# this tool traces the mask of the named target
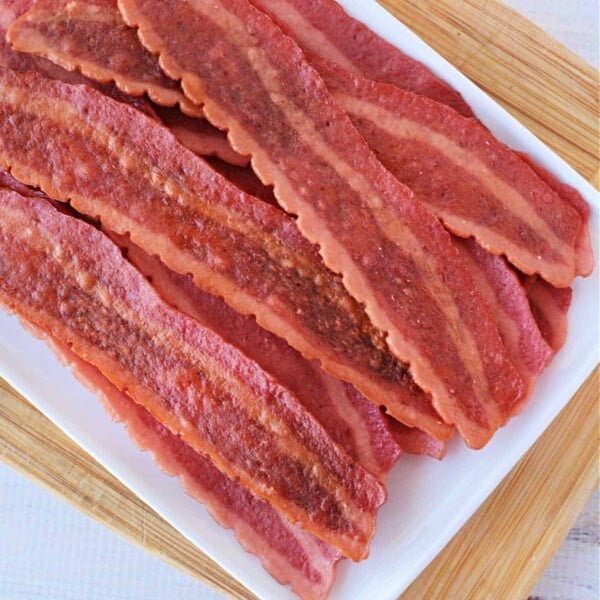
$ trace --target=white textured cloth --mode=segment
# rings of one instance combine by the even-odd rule
[[[0,600],[149,600],[159,598],[176,598],[180,600],[216,600],[222,596],[199,583],[185,576],[123,540],[12,471],[0,463]],[[598,494],[596,494],[532,594],[545,600],[598,599]],[[598,0],[505,0],[591,64],[598,68]]]

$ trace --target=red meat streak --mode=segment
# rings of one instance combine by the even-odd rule
[[[557,194],[509,148],[499,142],[476,121],[462,117],[454,111],[427,98],[406,92],[392,86],[373,82],[347,72],[334,64],[314,57],[315,63],[338,104],[348,112],[353,122],[382,163],[401,181],[411,188],[427,208],[442,220],[449,230],[462,237],[474,236],[482,247],[497,255],[504,255],[521,271],[530,274],[536,273],[557,286],[564,287],[569,285],[576,273],[587,274],[589,270],[577,271],[576,267],[587,263],[587,259],[578,260],[577,242],[585,225],[576,209]]]
[[[25,185],[18,181],[8,172],[0,169],[0,188],[14,191],[23,196],[30,197],[48,198],[43,193]]]
[[[264,183],[274,183],[276,197],[287,211],[298,215],[298,227],[312,241],[319,244],[325,263],[336,272],[341,272],[347,289],[364,304],[373,323],[388,334],[387,341],[394,353],[407,363],[416,383],[432,393],[434,406],[447,423],[454,424],[471,447],[484,446],[521,393],[522,382],[507,356],[496,327],[444,229],[376,159],[347,117],[336,105],[315,70],[305,61],[299,48],[264,14],[244,0],[174,2],[167,11],[162,3],[152,0],[124,0],[118,4],[129,24],[138,27],[141,41],[152,52],[160,55],[160,64],[168,75],[182,81],[184,91],[194,102],[203,103],[206,116],[215,125],[229,131],[229,138],[238,152],[252,155],[252,166]],[[203,62],[194,59],[199,55],[207,57]]]
[[[23,326],[50,346],[60,361],[71,369],[73,376],[98,397],[111,420],[124,425],[129,436],[140,450],[150,452],[156,465],[167,474],[177,478],[185,492],[204,505],[218,524],[234,531],[237,539],[245,550],[259,557],[265,569],[282,585],[291,585],[292,591],[304,600],[325,600],[335,579],[335,567],[342,556],[334,548],[289,522],[267,503],[259,499],[242,486],[221,473],[208,458],[200,454],[152,417],[150,413],[113,385],[96,368],[77,357],[67,346],[26,321],[22,320]]]
[[[379,37],[362,23],[352,18],[333,0],[252,0],[256,5],[269,14],[296,40],[301,47],[317,55],[335,62],[348,71],[375,81],[392,84],[402,89],[426,96],[451,107],[466,117],[473,117],[473,112],[459,94],[420,63],[404,54],[391,44]]]
[[[294,394],[309,412],[318,419],[332,439],[336,442],[356,461],[383,481],[399,456],[400,450],[388,430],[385,417],[379,409],[348,384],[338,381],[320,370],[318,363],[306,360],[283,340],[261,328],[252,317],[238,314],[219,298],[203,292],[196,287],[190,277],[177,274],[167,268],[158,258],[150,256],[125,237],[109,234],[112,239],[126,251],[126,257],[151,283],[163,299],[216,333],[228,343],[236,347]]]
[[[125,391],[155,418],[199,452],[207,455],[217,468],[272,505],[291,520],[356,560],[366,557],[374,529],[376,509],[385,501],[385,492],[377,480],[341,450],[287,389],[283,388],[242,353],[225,343],[218,335],[162,302],[147,282],[123,257],[117,247],[92,226],[57,211],[43,200],[27,198],[9,191],[0,193],[0,303],[71,348],[74,353],[94,366],[121,391]]]
[[[255,315],[261,326],[285,339],[308,359],[319,359],[324,370],[355,385],[370,400],[410,426],[416,426],[443,440],[452,432],[433,409],[430,398],[416,386],[401,363],[388,351],[383,334],[372,325],[362,307],[347,293],[339,277],[332,274],[321,261],[316,249],[300,235],[293,220],[277,209],[238,190],[175,140],[168,130],[142,114],[85,87],[44,80],[31,73],[22,75],[0,70],[0,165],[22,182],[41,189],[54,199],[69,203],[80,213],[101,221],[108,230],[121,234],[130,233],[133,242],[152,254],[157,254],[173,271],[193,275],[195,284],[205,291],[223,297],[238,313]]]

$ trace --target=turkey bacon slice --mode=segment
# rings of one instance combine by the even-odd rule
[[[120,391],[94,367],[77,356],[66,346],[24,320],[22,324],[37,337],[47,343],[62,363],[70,367],[74,377],[97,396],[111,419],[123,424],[129,437],[140,450],[150,452],[155,463],[166,474],[177,478],[186,493],[205,506],[211,515],[221,526],[233,530],[237,539],[245,550],[259,557],[265,569],[282,585],[291,585],[292,591],[304,600],[325,600],[335,578],[336,565],[343,556],[331,546],[288,521],[268,503],[259,499],[241,485],[221,473],[207,457],[197,452],[153,417],[146,409],[136,403],[126,394]]]
[[[429,97],[453,108],[465,116],[472,117],[474,113],[459,94],[420,63],[406,55],[349,15],[335,0],[253,0],[255,4],[272,16],[284,29],[304,49],[338,64],[347,70],[373,80],[391,84],[406,90]]]
[[[326,268],[317,251],[298,231],[294,221],[280,210],[242,192],[209,167],[207,163],[180,145],[165,127],[135,110],[82,86],[70,86],[33,75],[0,70],[0,165],[23,183],[40,188],[56,201],[69,202],[77,212],[92,218],[99,218],[107,230],[120,234],[130,233],[132,241],[151,254],[157,254],[170,269],[183,274],[191,273],[195,284],[206,292],[220,296],[239,313],[255,315],[261,326],[285,339],[308,359],[318,359],[326,372],[351,383],[378,406],[385,405],[390,413],[410,426],[416,426],[443,440],[451,431],[432,407],[430,397],[417,387],[403,365],[389,351],[383,334],[372,324],[361,305],[344,289],[341,279]]]
[[[396,442],[403,451],[409,454],[427,456],[441,460],[446,456],[447,450],[447,442],[436,440],[424,432],[416,428],[410,428],[392,418],[388,418],[388,427]]]
[[[523,282],[534,317],[544,337],[555,353],[563,346],[566,339],[568,327],[568,312],[572,299],[572,288],[555,288],[539,277],[524,277]]]
[[[178,84],[165,76],[154,59],[141,45],[134,32],[124,24],[117,9],[116,0],[36,0],[35,4],[8,27],[7,39],[14,50],[43,57],[70,71],[78,71],[93,80],[102,83],[114,82],[121,91],[132,96],[141,96],[145,94],[158,105],[169,106],[179,105],[187,115],[202,116],[202,108],[187,100]]]
[[[124,236],[108,235],[125,251],[127,259],[144,275],[148,278],[152,285],[166,301],[217,333],[228,343],[238,348],[292,392],[312,415],[321,423],[333,440],[337,443],[356,461],[383,481],[400,455],[400,449],[388,429],[386,417],[378,407],[367,400],[349,384],[337,380],[323,372],[316,361],[308,361],[282,339],[261,328],[253,317],[237,314],[220,298],[203,292],[193,284],[191,277],[178,274],[170,270],[156,257],[150,256]]]
[[[194,105],[185,97],[179,85],[164,75],[153,58],[142,46],[132,30],[126,27],[118,10],[116,0],[44,0],[37,3],[12,23],[7,36],[14,50],[9,52],[39,67],[31,70],[40,71],[51,78],[65,80],[57,75],[65,68],[67,76],[77,78],[80,72],[91,80],[102,84],[114,81],[120,90],[134,98],[146,92],[156,105],[154,110],[182,144],[201,156],[216,156],[234,165],[247,165],[248,158],[237,154],[228,143],[225,135],[202,118],[201,108]],[[53,67],[53,63],[57,64],[55,73],[48,66]]]
[[[267,15],[245,0],[212,0],[176,1],[167,5],[157,0],[121,0],[118,5],[129,24],[137,27],[141,42],[158,57],[166,74],[182,82],[183,90],[194,102],[203,103],[206,117],[216,126],[226,130],[237,152],[252,155],[252,166],[265,184],[273,184],[278,201],[289,212],[298,215],[297,225],[307,238],[320,246],[321,256],[331,269],[342,274],[344,284],[354,297],[365,304],[370,320],[387,335],[388,344],[397,357],[406,362],[416,383],[432,394],[434,406],[447,423],[454,424],[471,447],[482,447],[502,422],[504,414],[521,394],[522,383],[509,359],[496,328],[446,232],[438,221],[378,162],[343,111],[335,103],[315,70],[307,63],[301,50]]]
[[[14,51],[6,40],[7,31],[10,25],[33,6],[35,0],[0,0],[0,67],[7,68],[20,72],[34,71],[52,79],[56,79],[75,84],[86,83],[86,79],[79,73],[72,73],[44,58],[25,53]]]
[[[483,126],[428,98],[409,93],[392,86],[373,82],[345,71],[333,63],[314,58],[314,62],[336,101],[350,116],[353,122],[381,162],[401,181],[411,188],[427,208],[442,220],[449,230],[462,237],[474,236],[481,245],[494,254],[503,255],[523,273],[538,274],[555,286],[567,287],[577,274],[589,275],[589,258],[579,260],[578,255],[579,239],[586,228],[579,211],[550,187],[511,149],[497,141]]]
[[[471,274],[475,284],[481,292],[497,325],[510,356],[524,383],[524,389],[518,404],[514,406],[510,414],[504,415],[507,419],[513,414],[519,412],[532,391],[535,380],[552,359],[554,352],[542,334],[531,309],[529,300],[516,272],[502,258],[488,253],[472,239],[467,240],[455,238],[455,244]]]
[[[59,212],[44,200],[26,198],[9,191],[0,191],[0,303],[70,347],[76,355],[93,365],[120,390],[125,391],[150,414],[196,450],[207,455],[221,472],[237,481],[302,527],[355,560],[365,558],[375,526],[375,513],[385,499],[385,491],[377,479],[362,468],[331,440],[319,423],[302,407],[297,398],[238,350],[224,342],[217,334],[164,303],[139,272],[124,259],[118,247],[91,225]]]

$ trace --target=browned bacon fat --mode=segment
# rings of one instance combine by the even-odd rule
[[[470,108],[458,93],[428,70],[423,64],[402,53],[394,46],[382,39],[360,22],[349,16],[339,4],[333,0],[252,0],[255,4],[273,16],[298,43],[303,48],[338,64],[350,72],[359,74],[371,80],[392,84],[402,89],[426,96],[449,106],[468,117],[473,115]]]
[[[184,112],[193,115],[202,115],[201,108],[195,105],[184,96],[178,84],[165,76],[154,59],[143,48],[135,35],[123,22],[116,8],[116,0],[36,0],[35,5],[11,26],[7,37],[14,50],[42,56],[70,71],[78,70],[91,79],[103,83],[114,82],[121,91],[132,96],[141,96],[146,93],[157,104],[167,106],[179,105]]]
[[[205,115],[217,126],[229,130],[229,136],[238,151],[252,155],[252,164],[264,183],[273,183],[278,201],[290,212],[298,215],[298,227],[311,241],[318,243],[326,265],[342,275],[347,289],[364,304],[373,323],[388,334],[387,342],[397,356],[408,363],[415,382],[432,393],[435,408],[448,423],[455,424],[469,445],[476,447],[484,445],[520,394],[522,385],[480,296],[476,291],[445,229],[415,199],[409,189],[398,182],[375,158],[344,112],[339,109],[315,70],[306,62],[298,46],[273,23],[269,17],[244,0],[176,2],[167,6],[155,0],[123,0],[119,5],[129,23],[139,27],[140,38],[149,50],[160,55],[161,64],[169,76],[181,80],[185,92],[194,102],[204,102]],[[196,56],[208,56],[207,61],[197,61]]]
[[[73,352],[94,366],[120,390],[126,390],[135,401],[197,451],[208,456],[220,470],[314,534],[357,561],[366,556],[374,528],[376,511],[386,498],[380,483],[338,447],[291,393],[238,350],[229,345],[209,329],[165,304],[108,238],[88,224],[58,212],[47,202],[0,190],[0,303],[72,348]]]
[[[430,398],[415,385],[403,366],[390,354],[383,335],[372,325],[361,306],[346,291],[339,277],[333,275],[324,265],[315,248],[300,235],[293,220],[279,210],[238,190],[209,167],[206,163],[180,145],[164,127],[139,112],[89,89],[0,70],[0,164],[24,183],[40,188],[55,200],[68,201],[81,213],[101,220],[108,230],[121,234],[129,232],[133,241],[150,253],[157,254],[176,272],[193,275],[195,284],[210,293],[223,297],[238,313],[255,315],[260,325],[283,338],[309,359],[318,359],[325,371],[353,384],[377,406],[383,404],[400,420],[444,440],[451,433],[432,407]]]
[[[578,240],[584,227],[581,216],[575,208],[557,194],[509,148],[499,142],[481,125],[430,99],[405,92],[395,87],[376,83],[349,73],[330,62],[315,59],[315,63],[338,104],[347,111],[356,126],[382,163],[401,181],[411,188],[430,211],[441,219],[449,230],[462,237],[474,236],[483,247],[497,255],[503,254],[520,270],[529,274],[537,273],[556,286],[568,286],[577,273],[586,275],[588,270],[579,271],[577,253]]]
[[[266,570],[280,583],[287,585],[303,600],[325,600],[335,578],[335,568],[342,555],[334,548],[286,520],[267,502],[260,500],[245,488],[224,475],[204,456],[200,454],[151,416],[149,412],[111,384],[96,368],[77,357],[68,347],[28,323],[22,322],[32,333],[46,342],[62,362],[70,367],[75,377],[93,393],[97,395],[111,419],[124,425],[130,438],[141,450],[150,452],[156,465],[170,476],[178,477],[183,489],[207,508],[211,515],[221,526],[232,529],[245,550],[258,556]]]

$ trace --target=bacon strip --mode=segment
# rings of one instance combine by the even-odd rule
[[[359,464],[383,481],[398,458],[400,450],[387,428],[386,418],[376,406],[367,400],[349,384],[345,384],[322,372],[316,361],[311,362],[306,360],[283,340],[261,328],[252,317],[239,315],[219,298],[203,292],[196,287],[190,277],[177,274],[167,268],[158,258],[150,256],[125,237],[110,234],[111,238],[126,251],[127,258],[151,283],[163,299],[216,333],[228,343],[238,348],[296,396],[300,401],[323,426],[332,439],[342,447]]]
[[[528,297],[533,315],[544,337],[556,354],[564,344],[568,329],[568,312],[572,299],[572,288],[556,288],[538,277],[523,276],[522,281]],[[588,225],[590,208],[583,198],[574,188],[562,183],[548,171],[539,165],[527,154],[519,152],[519,156],[562,198],[571,204],[580,214],[584,223],[577,245],[578,270],[588,275],[593,270],[594,262]]]
[[[250,166],[242,167],[233,165],[218,158],[206,157],[205,159],[208,163],[214,169],[234,185],[248,194],[257,198],[275,207],[280,208],[274,195],[272,187],[263,185]]]
[[[163,74],[153,57],[141,45],[134,32],[124,25],[115,0],[43,0],[32,7],[25,5],[21,12],[28,11],[16,20],[17,14],[13,14],[13,21],[7,36],[17,52],[8,50],[11,55],[23,55],[34,66],[43,65],[44,69],[34,68],[16,70],[34,70],[52,78],[80,84],[76,71],[81,71],[87,78],[102,84],[114,81],[120,90],[133,97],[147,93],[156,104],[155,111],[180,142],[197,154],[205,156],[216,156],[234,165],[244,166],[248,164],[248,157],[241,156],[230,147],[225,135],[202,118],[202,110],[187,99],[177,84]],[[45,57],[60,66],[48,69],[49,61],[35,56]],[[173,105],[180,105],[184,113]]]
[[[455,237],[455,243],[478,288],[482,294],[498,327],[507,350],[525,385],[520,401],[513,409],[513,414],[518,413],[531,393],[536,378],[552,359],[553,351],[544,338],[532,313],[528,298],[516,272],[509,267],[502,257],[493,256],[485,251],[473,240],[463,240]]]
[[[248,165],[249,157],[238,154],[229,144],[225,133],[220,131],[214,127],[205,119],[190,117],[184,114],[177,108],[156,107],[156,112],[161,120],[177,138],[179,142],[195,153],[201,156],[214,156],[231,165],[242,167]]]
[[[51,79],[71,84],[81,84],[90,86],[96,89],[120,102],[126,103],[152,117],[156,117],[148,101],[144,98],[134,98],[123,94],[111,84],[99,84],[76,72],[70,72],[44,58],[12,50],[10,46],[5,39],[9,25],[31,8],[34,0],[0,0],[0,68],[7,68],[19,72],[26,72],[31,71]]]
[[[347,72],[332,63],[315,58],[319,71],[339,105],[348,112],[354,123],[382,163],[401,181],[410,187],[429,210],[441,219],[449,230],[462,237],[474,236],[480,244],[494,254],[503,254],[520,270],[528,274],[537,273],[556,286],[569,286],[576,272],[577,256],[576,247],[583,225],[580,216],[570,203],[564,201],[510,149],[496,140],[484,127],[427,98],[408,93],[391,86],[372,82]]]
[[[441,460],[446,456],[447,450],[447,442],[436,440],[419,429],[407,427],[394,419],[388,418],[388,427],[400,448],[404,451],[410,454],[423,455]]]
[[[531,307],[532,313],[544,337],[555,353],[563,346],[566,338],[568,326],[568,311],[572,298],[572,288],[555,288],[538,277],[524,277],[523,282]]]
[[[27,186],[18,181],[8,172],[0,169],[0,188],[14,191],[23,196],[30,197],[41,197],[46,198],[45,194]]]
[[[182,111],[192,116],[202,116],[202,109],[184,96],[178,84],[165,76],[152,56],[146,52],[131,29],[125,26],[118,12],[115,0],[36,0],[35,5],[10,26],[7,37],[14,50],[38,55],[47,59],[69,71],[77,70],[90,79],[102,83],[114,82],[119,90],[130,96],[140,96],[147,94],[152,101],[163,106],[180,106]]]
[[[245,550],[259,557],[265,569],[283,585],[291,584],[292,590],[301,598],[308,600],[325,600],[335,579],[335,570],[341,556],[335,549],[288,521],[267,503],[257,498],[242,486],[222,474],[213,464],[152,417],[149,412],[121,392],[94,367],[79,358],[65,345],[26,321],[21,321],[26,329],[49,345],[60,361],[71,369],[74,376],[93,393],[97,395],[111,419],[124,425],[129,436],[140,450],[149,451],[158,467],[167,474],[179,478],[183,490],[206,507],[211,515],[221,526],[233,530],[238,540]]]
[[[389,353],[383,334],[372,325],[362,307],[346,292],[340,278],[327,271],[315,248],[300,235],[293,220],[279,210],[242,193],[178,143],[166,129],[138,112],[88,89],[40,79],[33,74],[20,75],[0,69],[0,165],[24,183],[37,187],[58,201],[69,201],[79,213],[99,219],[108,230],[121,234],[130,233],[135,244],[160,257],[173,271],[193,274],[195,284],[207,292],[223,297],[238,313],[255,315],[261,326],[285,339],[308,359],[318,359],[325,371],[356,386],[372,403],[385,404],[389,412],[408,425],[417,426],[443,440],[452,432],[433,409],[430,398],[413,383],[404,366]]]
[[[521,152],[517,152],[523,161],[557,194],[564,200],[569,203],[578,211],[582,218],[583,224],[576,246],[577,252],[577,272],[585,276],[589,275],[593,271],[594,265],[594,261],[588,223],[590,212],[590,208],[579,192],[572,187],[559,181],[554,175],[535,162],[531,157],[526,154]]]
[[[37,72],[53,79],[59,79],[73,83],[82,83],[84,78],[78,73],[71,74],[60,67],[45,59],[18,52],[13,51],[5,38],[8,29],[11,23],[31,8],[35,0],[0,0],[0,66],[21,72],[30,71]]]
[[[295,522],[355,560],[365,558],[374,529],[376,509],[385,501],[385,492],[379,482],[342,451],[292,395],[245,356],[211,331],[162,302],[142,276],[124,260],[118,248],[90,225],[58,212],[44,201],[24,198],[13,192],[0,192],[0,303],[71,347],[73,352],[100,370],[118,389],[126,391],[158,420],[200,453],[206,454],[225,475],[233,478]]]
[[[348,71],[361,75],[369,79],[394,85],[402,89],[426,96],[451,107],[466,117],[473,117],[473,112],[459,94],[420,63],[404,54],[395,47],[378,36],[363,24],[349,16],[340,5],[333,0],[253,0],[255,4],[273,17],[302,48],[338,64]]]
[[[407,362],[415,382],[432,393],[434,406],[447,423],[455,424],[469,445],[476,448],[485,444],[520,394],[521,382],[479,295],[471,291],[472,284],[446,231],[374,157],[344,112],[338,108],[315,71],[306,63],[299,48],[263,13],[244,0],[176,2],[167,9],[156,0],[122,0],[119,5],[128,23],[139,27],[139,37],[150,51],[158,54],[166,74],[181,80],[185,93],[196,102],[204,102],[205,116],[218,127],[229,130],[229,138],[239,152],[251,154],[253,167],[265,184],[273,183],[277,199],[287,211],[298,215],[298,227],[312,241],[320,244],[320,252],[330,269],[342,273],[345,287],[364,304],[373,323],[388,334],[387,342],[396,356]],[[212,48],[219,48],[207,62],[196,61],[193,56],[209,54]]]

